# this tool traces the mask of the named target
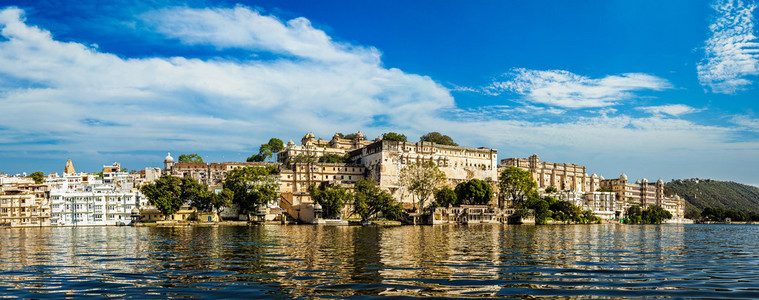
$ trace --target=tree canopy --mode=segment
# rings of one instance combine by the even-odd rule
[[[277,200],[278,181],[277,168],[272,166],[250,166],[245,168],[235,169],[227,173],[226,179],[223,185],[225,189],[230,190],[233,194],[233,203],[238,204],[241,211],[248,214],[255,213],[258,208],[262,206],[273,202]]]
[[[400,171],[400,185],[416,196],[418,200],[418,204],[417,208],[421,210],[424,206],[425,201],[432,195],[434,191],[438,189],[445,184],[446,178],[444,172],[440,170],[434,162],[430,161],[418,161],[409,164]]]
[[[430,132],[420,137],[420,141],[425,142],[432,142],[437,144],[454,146],[458,146],[458,144],[454,142],[452,138],[450,136],[444,135],[438,132]]]
[[[182,180],[176,177],[165,175],[151,183],[142,186],[141,191],[148,199],[150,203],[154,206],[163,214],[165,218],[177,212],[181,206],[185,203],[185,199],[182,196],[183,192],[182,187]]]
[[[527,195],[537,187],[537,183],[532,178],[530,173],[519,168],[512,166],[502,171],[499,180],[499,188],[501,193],[501,197],[513,201],[514,205],[519,208],[519,207],[523,206]]]
[[[382,136],[382,140],[394,141],[403,142],[407,142],[407,138],[406,135],[393,132],[389,132],[387,133],[383,133]]]
[[[353,202],[354,209],[353,213],[359,215],[363,221],[368,221],[378,213],[382,212],[385,217],[392,220],[400,218],[402,209],[400,204],[396,203],[392,197],[387,191],[381,190],[373,180],[369,179],[360,179],[355,184],[355,192],[353,195],[354,204]]]
[[[178,162],[181,163],[202,163],[204,162],[202,158],[202,157],[197,154],[181,154],[178,158]]]
[[[634,205],[629,207],[626,211],[625,217],[627,218],[626,223],[633,224],[660,224],[664,221],[672,218],[672,214],[668,211],[657,205],[649,205],[644,211],[639,205]]]
[[[277,138],[272,138],[265,144],[261,144],[259,148],[259,153],[252,156],[247,159],[248,162],[262,162],[269,158],[273,157],[273,155],[281,151],[284,147],[284,142]]]
[[[459,183],[454,189],[456,196],[458,205],[466,204],[479,205],[485,205],[489,203],[493,194],[491,186],[487,182],[477,179],[471,179],[471,180]]]
[[[455,192],[449,186],[444,186],[444,187],[435,191],[434,195],[436,204],[439,206],[445,207],[450,206],[457,205],[457,196]]]
[[[343,208],[346,202],[350,200],[353,196],[348,190],[336,185],[330,185],[323,183],[318,186],[316,185],[312,185],[308,188],[312,199],[322,207],[322,213],[323,217],[332,219],[341,217]]]
[[[44,173],[40,171],[36,171],[28,175],[28,177],[34,180],[35,184],[41,184],[45,182],[45,178]]]

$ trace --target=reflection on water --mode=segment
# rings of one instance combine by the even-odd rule
[[[171,228],[129,227],[15,228],[0,230],[0,295],[31,298],[59,298],[67,296],[163,298],[168,297],[246,298],[261,297],[302,297],[307,298],[365,296],[448,297],[540,297],[599,298],[640,297],[759,298],[759,226],[684,225],[662,226],[581,225],[569,226],[517,226],[484,224],[464,226],[337,227],[317,226],[183,227]]]

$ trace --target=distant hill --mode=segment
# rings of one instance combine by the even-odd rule
[[[665,184],[665,193],[669,194],[673,192],[682,197],[686,200],[686,212],[694,210],[700,212],[707,207],[718,207],[735,209],[747,212],[759,212],[759,188],[752,186],[731,182],[718,181],[707,179],[685,179],[683,180],[675,180]]]

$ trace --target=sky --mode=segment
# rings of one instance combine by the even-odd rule
[[[432,130],[449,135],[461,146],[496,148],[500,159],[538,154],[542,161],[586,165],[588,173],[613,178],[623,173],[634,179],[712,178],[759,186],[759,41],[754,34],[759,12],[756,1],[641,0],[627,1],[275,1],[45,1],[0,1],[0,173],[62,172],[68,158],[79,171],[95,172],[117,160],[128,169],[160,167],[166,154],[198,153],[208,162],[243,161],[272,137],[298,142],[308,132],[329,140],[335,132],[352,133],[359,130],[371,139],[389,131],[406,134],[412,142]]]

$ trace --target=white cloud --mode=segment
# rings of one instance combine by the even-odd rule
[[[402,128],[414,122],[417,115],[453,107],[453,99],[447,90],[429,78],[381,66],[377,52],[368,48],[333,43],[322,31],[314,29],[303,18],[285,23],[243,7],[231,9],[179,9],[159,11],[167,19],[154,25],[162,32],[175,31],[178,38],[188,41],[226,47],[288,52],[288,56],[271,60],[205,60],[179,57],[163,58],[123,58],[74,42],[56,41],[49,31],[25,24],[22,9],[10,8],[0,11],[0,67],[0,103],[4,117],[0,119],[0,128],[5,130],[0,142],[7,151],[34,149],[64,149],[80,151],[121,151],[168,148],[248,151],[273,134],[291,136],[309,130],[330,132],[336,130],[356,130],[371,126],[377,116],[386,116],[386,121]],[[236,41],[225,29],[246,37]]]
[[[699,112],[704,109],[697,109],[687,105],[681,104],[674,104],[670,105],[654,106],[640,107],[636,109],[656,115],[664,115],[664,114],[677,117],[681,115]]]
[[[751,117],[752,116],[746,115],[736,115],[731,118],[731,122],[740,126],[741,126],[745,129],[753,131],[758,131],[759,133],[759,119]]]
[[[671,87],[667,80],[651,75],[638,73],[630,73],[619,75],[611,75],[598,79],[593,79],[562,70],[531,70],[519,68],[503,75],[506,81],[497,81],[485,88],[485,92],[496,95],[506,92],[512,92],[523,96],[527,101],[565,108],[577,108],[604,107],[614,105],[618,102],[629,99],[635,96],[634,91],[647,90],[663,90]]]
[[[353,63],[357,60],[376,65],[380,60],[379,50],[369,47],[362,47],[334,42],[325,32],[313,28],[309,20],[301,17],[284,22],[273,16],[263,16],[257,11],[239,5],[233,9],[219,8],[193,9],[187,8],[172,8],[155,11],[143,15],[143,19],[161,33],[169,37],[176,38],[187,44],[200,44],[211,45],[221,48],[238,48],[259,50],[321,61]]]
[[[759,46],[754,35],[754,19],[753,14],[756,4],[749,4],[739,0],[718,0],[712,5],[718,15],[709,27],[711,34],[705,45],[705,56],[703,60],[697,67],[698,77],[701,84],[708,87],[715,93],[732,94],[743,89],[752,84],[751,80],[744,78],[751,75],[759,75]]]

